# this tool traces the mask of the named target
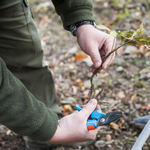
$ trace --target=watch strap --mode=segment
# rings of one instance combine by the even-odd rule
[[[96,23],[92,21],[80,21],[82,22],[78,22],[70,26],[70,30],[73,36],[76,36],[75,32],[77,29],[78,28],[83,25],[89,24],[94,26],[95,27],[96,27]]]

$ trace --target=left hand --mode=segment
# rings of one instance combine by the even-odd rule
[[[110,36],[110,35],[95,28],[94,26],[90,25],[84,25],[80,27],[79,27],[76,32],[77,40],[79,45],[83,51],[91,57],[93,64],[90,68],[90,71],[93,72],[94,72],[95,68],[101,67],[100,66],[104,57],[109,54],[114,47],[113,48],[113,44],[115,47],[114,38],[115,37]],[[100,72],[105,69],[111,64],[114,59],[115,55],[115,53],[112,53],[106,60],[102,66],[102,70],[98,72]]]
[[[88,130],[86,124],[89,117],[94,110],[98,110],[101,111],[100,107],[97,103],[97,101],[96,99],[92,99],[83,107],[81,111],[75,113],[64,117],[59,120],[58,123],[57,129],[55,133],[51,139],[49,141],[50,143],[59,144],[66,143],[81,142],[86,141],[90,141],[95,139],[97,134],[101,127],[99,127],[93,130]]]

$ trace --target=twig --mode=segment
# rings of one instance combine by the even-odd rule
[[[130,40],[126,42],[113,50],[107,55],[106,55],[102,61],[102,62],[99,68],[96,68],[90,79],[91,86],[88,94],[88,99],[90,100],[92,95],[94,94],[92,93],[96,93],[95,92],[93,81],[93,77],[98,73],[98,71],[102,69],[102,66],[106,60],[110,55],[118,50],[118,49],[132,41],[133,40]],[[95,97],[97,97],[101,94],[97,94],[99,95]],[[99,93],[101,93],[100,91]],[[114,46],[114,43],[113,44]]]
[[[100,96],[103,90],[102,88],[100,92],[99,90],[99,92],[96,96],[95,99],[99,98],[97,97]]]

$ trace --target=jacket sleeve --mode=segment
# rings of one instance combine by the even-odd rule
[[[53,3],[55,7],[55,9],[58,15],[60,15],[61,19],[62,19],[64,28],[67,30],[69,30],[69,26],[77,22],[82,21],[88,20],[89,21],[94,21],[92,10],[93,6],[92,0],[52,0]]]
[[[56,114],[55,113],[50,111],[43,103],[37,100],[15,76],[8,70],[3,60],[0,57],[0,123],[4,125],[13,131],[21,135],[26,135],[31,136],[37,139],[42,141],[46,141],[50,139],[54,134],[57,128],[58,119]]]

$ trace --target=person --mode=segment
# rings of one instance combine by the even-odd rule
[[[54,144],[78,142],[92,140],[95,138],[99,128],[89,132],[86,127],[86,122],[92,111],[96,109],[100,110],[100,107],[95,99],[91,100],[80,112],[63,117],[57,102],[57,97],[52,73],[48,66],[42,66],[43,52],[40,40],[35,23],[33,19],[31,9],[30,9],[28,0],[1,0],[0,3],[0,71],[0,123],[4,125],[16,133],[24,136],[27,150],[44,149],[49,148]],[[52,0],[57,13],[61,18],[63,23],[64,29],[71,31],[74,36],[76,36],[79,45],[83,51],[91,57],[93,64],[89,70],[92,72],[101,65],[103,57],[107,55],[111,51],[114,40],[114,38],[107,34],[96,29],[95,26],[92,10],[92,0],[84,0],[80,1],[76,0]],[[102,67],[102,69],[106,69],[110,65],[116,55],[113,53],[105,62]],[[79,124],[81,128],[78,128]]]

